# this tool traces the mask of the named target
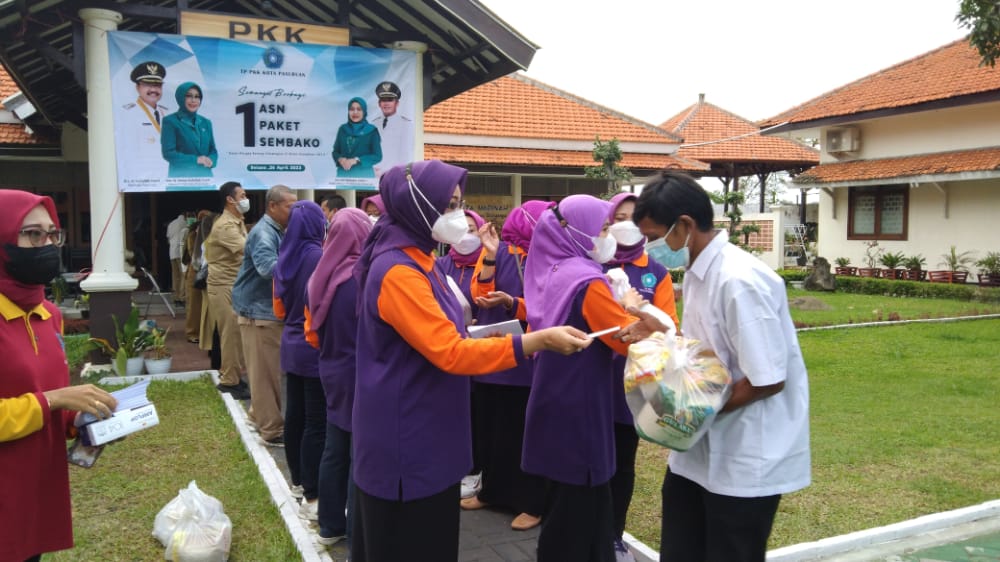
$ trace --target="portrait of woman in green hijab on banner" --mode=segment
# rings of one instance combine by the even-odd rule
[[[348,121],[339,127],[333,148],[332,155],[337,167],[337,177],[367,178],[375,176],[373,166],[382,160],[381,139],[377,128],[368,122],[367,115],[367,103],[359,97],[353,97],[348,104]]]
[[[218,164],[218,155],[215,144],[211,121],[198,114],[203,98],[202,88],[194,82],[185,82],[176,89],[175,96],[179,109],[163,119],[161,134],[161,149],[163,157],[169,164],[168,177],[209,177],[213,176],[212,169]]]

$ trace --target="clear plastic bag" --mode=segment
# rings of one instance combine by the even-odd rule
[[[202,492],[197,486],[195,481],[191,481],[187,488],[180,490],[177,496],[165,505],[157,515],[154,521],[153,535],[165,546],[165,559],[180,562],[224,562],[228,559],[231,542],[232,523],[224,512],[222,503],[217,499]]]
[[[655,333],[648,338],[630,345],[624,379],[626,400],[632,414],[638,435],[642,438],[677,451],[685,451],[695,444],[704,434],[728,399],[731,391],[731,376],[714,352],[697,340]]]

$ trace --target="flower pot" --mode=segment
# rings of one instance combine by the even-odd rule
[[[114,361],[112,361],[112,367],[116,374],[120,376],[137,376],[141,375],[143,371],[144,361],[143,357],[131,357],[126,360],[126,373],[120,373]]]
[[[858,276],[863,277],[874,277],[876,278],[880,276],[880,268],[858,268]]]
[[[853,276],[857,275],[857,267],[851,266],[837,266],[835,269],[835,273],[838,275]]]
[[[145,358],[145,364],[146,372],[149,374],[162,374],[170,372],[172,357],[168,356],[161,359]]]

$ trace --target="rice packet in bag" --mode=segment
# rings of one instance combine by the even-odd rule
[[[732,379],[729,372],[712,350],[697,340],[656,332],[649,337],[630,346],[623,381],[627,403],[633,416],[637,433],[642,438],[677,451],[685,451],[695,444],[705,433],[730,396]]]

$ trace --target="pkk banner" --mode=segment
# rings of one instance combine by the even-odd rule
[[[295,189],[377,189],[379,175],[393,166],[413,159],[415,140],[413,116],[415,112],[416,58],[415,52],[354,47],[243,41],[190,36],[117,31],[108,33],[115,140],[119,192],[140,192],[213,190],[226,181],[239,181],[245,189],[264,189],[279,183]]]

